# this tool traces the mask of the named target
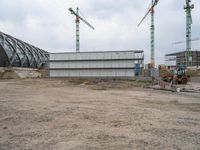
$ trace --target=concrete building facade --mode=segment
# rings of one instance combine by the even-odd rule
[[[142,50],[138,50],[140,51],[111,51],[95,52],[65,53],[54,53],[50,54],[50,77],[133,77],[140,74],[140,72],[144,65],[144,55]]]

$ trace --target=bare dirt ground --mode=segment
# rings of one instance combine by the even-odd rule
[[[200,94],[176,93],[165,91],[157,91],[140,87],[144,83],[135,83],[128,81],[96,82],[85,82],[78,80],[54,79],[27,79],[25,80],[0,80],[0,149],[3,150],[27,150],[31,149],[36,150],[102,150],[142,150],[146,149],[187,150],[200,150]]]

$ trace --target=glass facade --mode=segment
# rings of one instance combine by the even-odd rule
[[[36,47],[24,42],[4,33],[0,32],[0,67],[20,67],[37,68],[41,68],[48,67],[49,55],[49,53]]]

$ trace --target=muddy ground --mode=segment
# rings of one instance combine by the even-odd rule
[[[166,91],[159,91],[143,88],[146,83],[136,83],[132,81],[113,81],[107,82],[58,79],[28,79],[24,80],[0,80],[0,150],[52,150],[131,150],[138,150],[149,149],[154,150],[158,149],[165,150],[200,150],[200,94],[182,93],[178,93]]]

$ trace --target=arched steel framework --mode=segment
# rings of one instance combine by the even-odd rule
[[[9,67],[7,66],[16,67],[23,67],[36,68],[40,68],[47,67],[48,65],[49,57],[49,53],[46,51],[40,49],[27,43],[13,37],[4,33],[0,32],[0,67]]]

